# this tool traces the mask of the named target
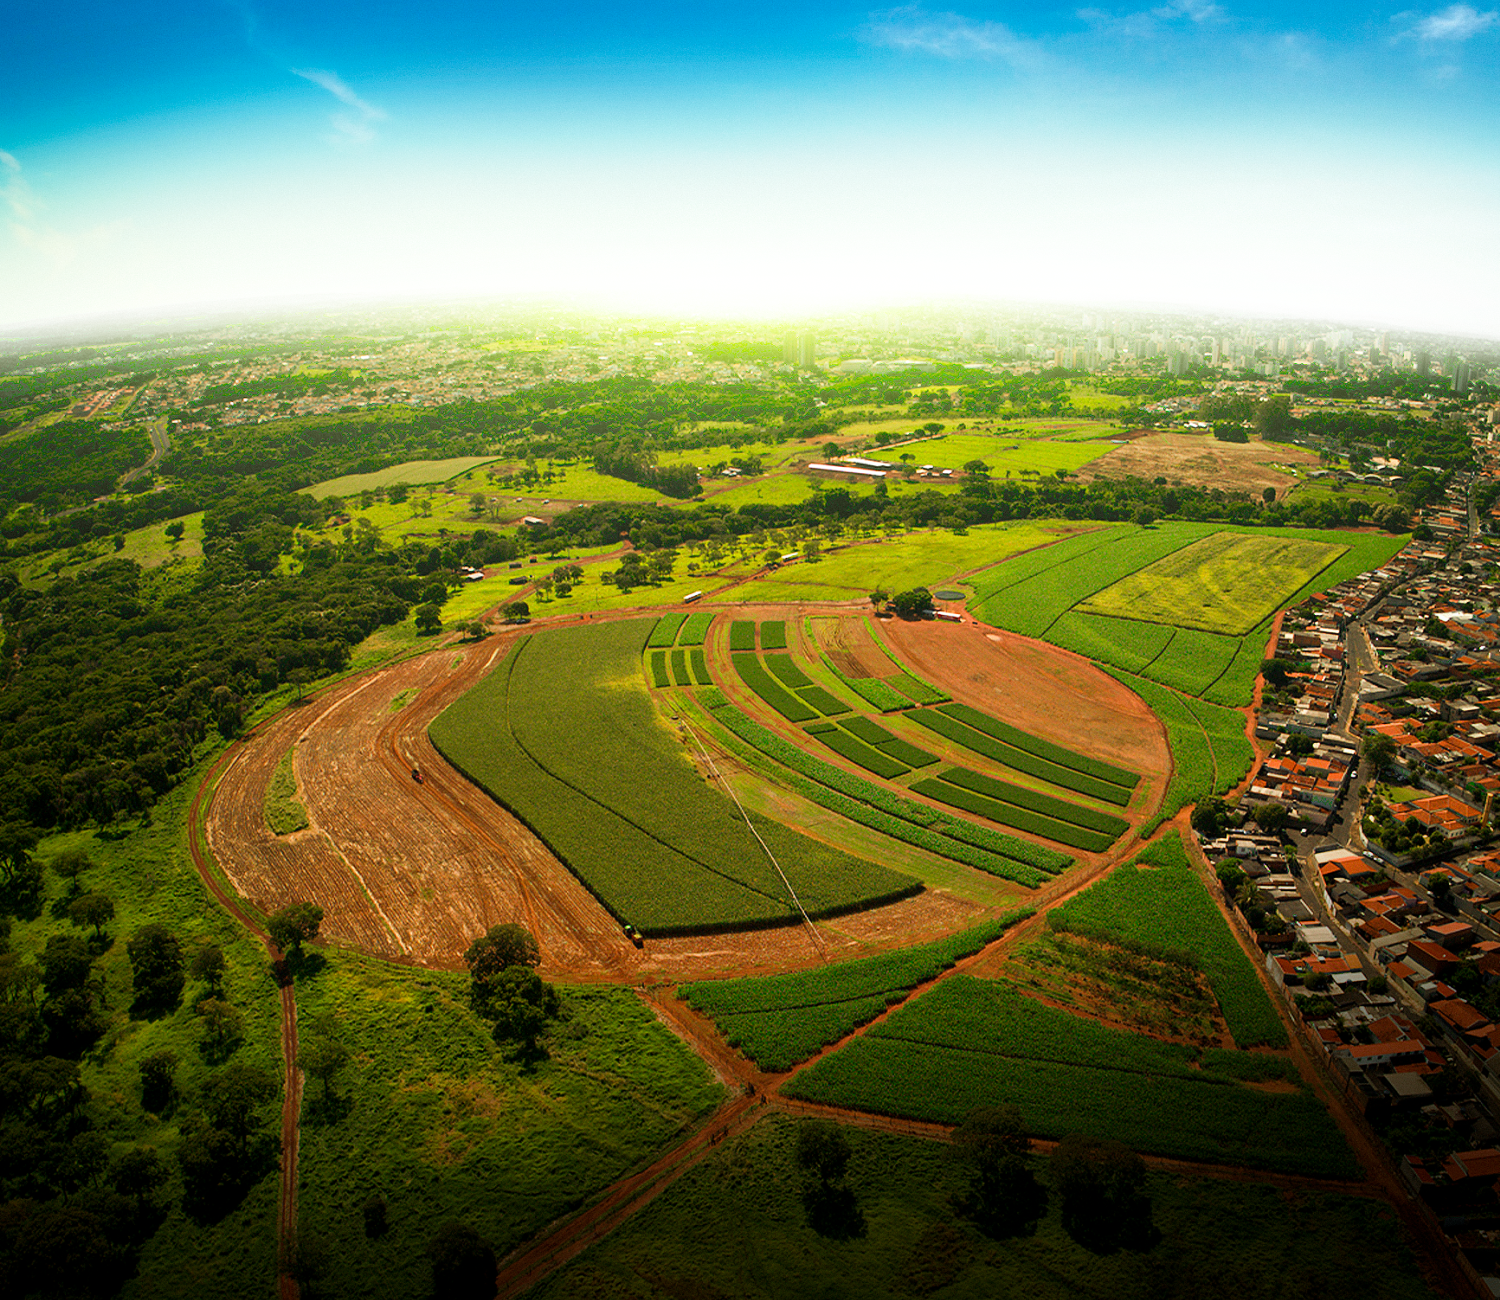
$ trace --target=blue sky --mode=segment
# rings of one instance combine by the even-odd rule
[[[1137,6],[725,4],[294,4],[172,0],[67,8],[13,0],[7,11],[7,76],[0,85],[0,325],[187,307],[545,293],[618,307],[786,317],[844,306],[960,296],[1175,306],[1271,315],[1309,315],[1500,335],[1500,12],[1480,6],[1242,5],[1180,0]]]

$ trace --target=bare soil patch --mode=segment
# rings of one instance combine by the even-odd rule
[[[1280,497],[1298,481],[1274,465],[1302,464],[1318,467],[1318,458],[1305,450],[1288,444],[1253,441],[1242,444],[1222,442],[1207,434],[1155,433],[1135,439],[1084,466],[1077,472],[1080,479],[1139,477],[1150,480],[1163,476],[1171,482],[1245,492],[1258,496],[1267,486],[1275,489]]]
[[[1166,777],[1170,771],[1170,755],[1164,730],[1142,699],[1081,657],[1042,642],[971,624],[894,620],[882,625],[882,633],[915,674],[963,701],[1034,735],[1147,776]]]
[[[825,654],[847,678],[861,679],[894,675],[895,666],[872,638],[866,618],[861,614],[839,617],[814,618],[812,626],[818,649]]]

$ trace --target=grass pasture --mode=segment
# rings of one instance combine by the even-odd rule
[[[1348,549],[1329,543],[1294,538],[1222,532],[1200,539],[1123,578],[1075,605],[1080,612],[1137,619],[1235,636],[1246,634],[1277,610],[1284,598],[1307,583]]]
[[[448,760],[528,823],[617,918],[649,934],[696,933],[789,921],[797,912],[760,842],[770,847],[810,916],[827,915],[894,900],[921,888],[914,878],[839,851],[752,813],[754,834],[730,801],[706,785],[654,709],[641,674],[641,655],[653,622],[634,620],[561,629],[522,637],[499,667],[431,724],[430,735]]]
[[[436,971],[412,972],[351,954],[341,954],[298,994],[303,1028],[331,1019],[352,1057],[323,1101],[321,1085],[309,1079],[300,1138],[300,1227],[326,1255],[327,1271],[317,1294],[407,1299],[431,1288],[425,1244],[444,1222],[460,1218],[505,1253],[642,1163],[712,1110],[724,1092],[701,1061],[663,1026],[630,989],[561,987],[562,1014],[544,1034],[547,1058],[533,1065],[519,1064],[468,1006],[466,976]],[[365,1234],[361,1206],[374,1194],[387,1200],[389,1231],[376,1239]]]
[[[1062,1226],[1061,1199],[1054,1191],[1036,1233],[995,1242],[954,1211],[970,1179],[949,1144],[852,1127],[842,1130],[851,1148],[847,1183],[862,1232],[848,1239],[817,1234],[797,1202],[796,1120],[773,1116],[713,1152],[643,1211],[539,1286],[534,1300],[651,1300],[655,1297],[750,1300],[819,1297],[823,1300],[911,1300],[912,1296],[960,1300],[1024,1297],[1028,1300],[1173,1300],[1221,1294],[1244,1300],[1315,1296],[1322,1300],[1434,1300],[1388,1206],[1369,1198],[1315,1193],[1148,1170],[1144,1189],[1159,1238],[1149,1249],[1098,1253],[1075,1241]],[[1032,1170],[1044,1185],[1049,1174],[1045,1159],[1033,1159]]]

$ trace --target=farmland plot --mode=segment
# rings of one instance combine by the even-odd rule
[[[706,981],[684,985],[678,992],[695,1009],[713,1018],[729,1042],[765,1070],[784,1071],[829,1043],[836,1042],[923,983],[1000,937],[1009,927],[1030,914],[1021,911],[929,944],[803,972],[723,981]]]
[[[1109,1028],[1031,1000],[1005,984],[956,974],[896,1010],[888,1019],[814,1064],[786,1086],[788,1096],[936,1122],[959,1123],[975,1105],[1018,1104],[1032,1133],[1054,1138],[1078,1131],[1117,1139],[1142,1152],[1335,1178],[1357,1176],[1357,1166],[1330,1115],[1312,1094],[1304,1091],[1268,1092],[1244,1086],[1246,1074],[1219,1056]]]
[[[1286,1046],[1286,1032],[1266,992],[1187,857],[1180,839],[1174,831],[1074,898],[1048,913],[1049,926],[1083,936],[1142,945],[1147,952],[1180,957],[1205,971],[1235,1042],[1244,1048],[1259,1045]]]
[[[1244,635],[1276,611],[1280,603],[1330,565],[1349,548],[1331,543],[1297,538],[1221,532],[1188,545],[1132,573],[1078,603],[1080,612],[1131,618],[1238,636]]]
[[[635,667],[650,625],[634,621],[564,629],[523,638],[504,665],[435,721],[430,734],[448,759],[528,822],[615,915],[649,933],[690,933],[788,920],[796,911],[767,855],[732,803],[705,785],[659,720]],[[827,915],[904,896],[920,888],[911,878],[830,848],[753,814],[756,831],[775,855],[809,913]]]

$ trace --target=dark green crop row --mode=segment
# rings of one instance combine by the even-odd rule
[[[1132,791],[1140,781],[1139,775],[1105,762],[1085,756],[1025,732],[968,705],[955,703],[942,706],[941,711],[958,720],[1001,741],[1052,763]]]
[[[829,724],[824,724],[826,728],[816,731],[817,739],[857,765],[886,780],[908,773],[911,769],[880,751],[868,746],[850,734]]]
[[[1051,849],[951,818],[928,806],[904,799],[821,760],[763,728],[731,704],[719,691],[700,691],[697,697],[729,731],[785,769],[781,777],[798,793],[841,816],[907,844],[1035,889],[1043,882],[1042,872],[1058,872],[1071,865],[1074,860]]]
[[[730,651],[753,651],[756,647],[756,628],[755,623],[750,621],[737,620],[732,622],[730,630]]]
[[[650,669],[654,686],[660,688],[671,686],[671,681],[667,670],[667,650],[652,650],[650,654]]]
[[[840,721],[840,725],[867,744],[879,746],[896,739],[895,735],[864,715],[855,715]]]
[[[913,791],[960,809],[977,814],[995,822],[1083,850],[1102,852],[1113,842],[1114,838],[1063,823],[931,778],[922,778],[909,786]]]
[[[818,716],[814,710],[786,690],[769,675],[754,654],[735,654],[733,658],[737,673],[750,689],[775,710],[794,723],[810,722]]]
[[[765,650],[776,650],[783,649],[787,647],[785,621],[765,621],[760,623],[760,638],[761,648]]]
[[[662,648],[671,647],[676,640],[678,632],[687,617],[685,612],[670,612],[663,615],[658,619],[649,636],[647,643],[648,648]]]
[[[707,664],[705,651],[701,648],[694,648],[689,651],[693,675],[697,684],[701,686],[712,686],[712,679]]]
[[[766,656],[766,665],[774,675],[789,687],[798,688],[810,686],[814,684],[798,667],[790,654],[784,653],[773,653]]]
[[[942,710],[924,709],[908,714],[913,720],[964,747],[1004,765],[1059,786],[1122,806],[1128,803],[1130,794],[1123,788],[1045,761],[965,725]]]
[[[1129,822],[1110,814],[1086,808],[1039,792],[962,768],[956,767],[938,774],[940,779],[990,797],[1019,806],[1052,818],[1106,834],[1115,839],[1129,828]]]
[[[892,677],[884,679],[897,690],[918,704],[931,705],[941,704],[950,700],[950,696],[909,673],[902,671]]]
[[[687,661],[687,650],[677,648],[670,651],[670,659],[674,684],[680,687],[688,687],[694,685],[689,673]]]
[[[900,738],[894,738],[877,747],[880,752],[912,768],[920,768],[935,764],[939,761],[937,757]]]

